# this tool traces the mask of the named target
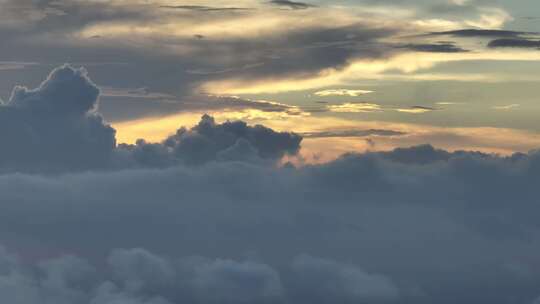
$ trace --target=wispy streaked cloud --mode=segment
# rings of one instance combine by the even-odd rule
[[[15,70],[22,69],[33,66],[39,65],[39,63],[31,62],[26,62],[6,61],[0,61],[0,70]]]
[[[382,110],[382,107],[380,105],[371,103],[344,103],[342,104],[333,105],[329,105],[328,104],[327,109],[332,112],[345,113],[360,113],[377,112]]]
[[[342,89],[328,89],[330,90],[325,90],[316,92],[313,94],[320,97],[333,96],[343,96],[356,97],[367,94],[372,93],[373,93],[373,91],[367,90],[362,90]]]
[[[161,5],[160,8],[169,9],[173,9],[186,10],[204,12],[218,12],[237,11],[241,11],[250,10],[253,8],[237,7],[219,7],[213,6],[193,5]]]
[[[316,7],[315,5],[304,2],[287,0],[271,0],[268,2],[274,5],[290,8],[288,9],[299,10],[306,9]]]
[[[348,130],[337,130],[323,131],[313,132],[299,133],[305,138],[337,138],[358,137],[381,136],[403,136],[407,134],[404,132],[391,130],[375,129],[364,130],[360,129],[352,129]]]
[[[400,108],[396,109],[396,111],[404,113],[415,114],[421,114],[431,112],[437,110],[437,109],[429,107],[419,106],[412,106],[414,107],[406,108]]]
[[[508,105],[494,106],[493,109],[498,110],[510,110],[514,109],[521,106],[519,105],[521,104],[510,104]]]
[[[438,102],[435,104],[440,105],[461,105],[465,103],[457,102]]]

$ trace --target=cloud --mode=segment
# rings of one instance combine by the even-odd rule
[[[372,93],[373,93],[373,91],[365,90],[361,90],[341,89],[328,89],[330,90],[325,90],[316,92],[314,93],[315,95],[320,97],[335,96],[343,96],[356,97],[367,94]]]
[[[429,107],[421,106],[412,106],[414,107],[406,108],[400,108],[396,109],[396,111],[404,113],[417,114],[421,114],[431,112],[437,110],[437,109]]]
[[[509,104],[511,105],[495,106],[494,105],[493,109],[498,110],[511,110],[516,108],[520,106],[520,104]]]
[[[207,4],[203,1],[180,3],[159,0],[151,1],[133,0],[127,6],[125,0],[109,1],[49,1],[45,2],[2,0],[0,34],[3,42],[0,51],[7,58],[28,58],[44,64],[63,62],[67,58],[74,62],[100,63],[105,58],[122,58],[123,66],[91,68],[109,88],[147,87],[149,91],[186,96],[203,89],[214,94],[233,94],[256,90],[251,86],[256,86],[259,92],[280,92],[301,89],[313,89],[351,84],[349,77],[392,78],[392,75],[373,75],[368,68],[366,72],[342,73],[359,61],[365,60],[377,66],[401,54],[411,54],[419,51],[438,52],[459,52],[461,47],[444,46],[416,40],[419,33],[464,26],[465,21],[492,23],[500,21],[494,12],[478,10],[460,16],[426,16],[422,7],[429,7],[432,3],[395,2],[391,10],[379,1],[356,3],[348,2],[341,6],[327,6],[314,15],[311,10],[299,9],[289,12],[281,10],[268,9],[268,1],[243,1],[233,4],[222,2]],[[305,2],[279,1],[279,8],[301,8],[313,5]],[[121,110],[111,107],[115,116],[125,116]],[[166,105],[154,112],[165,112]],[[333,76],[328,79],[319,79],[322,75]],[[478,7],[492,7],[488,3]]]
[[[98,104],[99,89],[92,83],[84,69],[74,69],[68,66],[63,66],[52,71],[48,77],[38,88],[31,90],[24,87],[15,87],[8,103],[0,106],[0,132],[3,143],[3,148],[0,152],[0,166],[4,169],[25,170],[60,169],[72,168],[83,169],[105,166],[115,146],[115,130],[104,123],[100,115],[95,112]]]
[[[407,133],[398,131],[391,130],[373,129],[367,130],[338,130],[314,132],[308,132],[299,134],[304,138],[322,138],[341,137],[339,138],[348,137],[356,137],[379,136],[403,136]]]
[[[534,48],[539,49],[540,47],[540,40],[521,39],[517,38],[518,39],[499,39],[493,40],[488,43],[488,47],[493,48]]]
[[[196,126],[189,130],[182,128],[160,144],[148,144],[143,140],[139,140],[136,145],[121,145],[120,150],[125,151],[133,155],[134,160],[138,163],[149,166],[158,165],[169,165],[177,162],[194,165],[201,164],[220,159],[241,159],[245,160],[257,158],[276,161],[287,155],[294,155],[298,153],[302,137],[292,133],[274,131],[261,125],[249,126],[242,121],[226,122],[222,124],[217,124],[212,116],[204,115],[201,120]]]
[[[328,104],[327,109],[332,112],[349,113],[358,113],[377,112],[382,110],[381,106],[376,104],[368,103],[344,103],[342,104],[333,105],[329,105]]]
[[[285,116],[290,115],[307,115],[298,107],[267,100],[257,100],[232,96],[211,95],[205,94],[198,94],[190,96],[178,96],[166,93],[149,91],[147,88],[117,88],[103,87],[100,99],[100,113],[108,120],[116,124],[123,123],[136,123],[140,120],[157,119],[164,116],[192,112],[240,111],[260,112],[262,116],[267,115],[281,115]]]
[[[538,297],[538,258],[532,253],[538,249],[537,203],[538,153],[518,154],[508,157],[469,152],[449,152],[425,146],[380,153],[352,154],[322,165],[272,167],[251,162],[216,162],[197,167],[176,165],[158,169],[116,170],[112,172],[78,173],[55,175],[0,174],[0,199],[3,211],[0,215],[0,236],[10,249],[20,253],[20,258],[0,255],[0,299],[11,300],[17,295],[28,297],[25,303],[109,303],[114,300],[138,303],[335,303],[355,303],[362,301],[373,303],[444,303],[448,299],[462,303],[505,303],[511,297],[524,303]],[[532,276],[525,277],[508,268],[508,263],[523,265]],[[502,284],[496,291],[492,290],[492,279]],[[65,262],[62,252],[77,256]]]
[[[440,105],[451,105],[449,106],[456,105],[461,105],[465,103],[457,102],[438,102],[435,104]]]
[[[190,130],[183,128],[160,144],[148,144],[142,140],[136,145],[126,145],[116,146],[115,130],[104,122],[102,117],[96,112],[100,90],[88,77],[85,68],[75,69],[67,64],[52,71],[48,77],[38,88],[31,90],[24,87],[15,87],[8,103],[0,106],[0,124],[4,147],[0,153],[0,168],[4,171],[61,171],[101,169],[107,169],[120,166],[157,165],[171,164],[181,162],[188,164],[199,164],[216,160],[223,152],[229,158],[236,148],[248,145],[256,151],[255,155],[262,160],[278,160],[285,155],[295,155],[300,148],[301,137],[291,133],[277,132],[259,125],[253,127],[239,121],[216,124],[211,116],[204,116],[199,124]],[[171,96],[155,93],[149,93],[146,89],[128,90],[116,90],[106,89],[107,97],[121,97],[154,99],[171,98]],[[236,98],[229,98],[230,104],[236,103],[238,108],[250,103],[264,111],[295,111],[292,107],[270,102],[256,101],[247,101]]]
[[[169,94],[162,93],[156,92],[150,92],[149,89],[144,87],[140,88],[121,88],[105,87],[101,87],[101,96],[106,97],[111,97],[134,98],[150,99],[161,100],[172,100],[176,99],[176,96]]]
[[[330,303],[334,302],[345,303],[351,303],[366,302],[375,303],[394,302],[398,297],[399,291],[390,279],[380,275],[368,273],[354,265],[341,264],[331,260],[316,258],[306,255],[301,255],[294,260],[292,268],[295,275],[299,277],[298,281],[300,282],[297,293],[301,295],[304,303],[308,298],[310,303]]]
[[[279,303],[284,296],[284,292],[280,277],[277,271],[265,264],[254,262],[240,262],[219,259],[212,261],[199,261],[190,266],[194,268],[193,270],[195,277],[191,280],[198,298],[204,303]],[[207,292],[210,290],[214,291],[211,293]]]
[[[272,0],[268,3],[279,6],[287,7],[294,10],[301,10],[316,7],[315,5],[310,4],[302,2],[298,2],[287,0]]]
[[[431,35],[446,35],[460,37],[517,37],[524,36],[522,35],[536,34],[536,33],[517,31],[500,30],[488,29],[461,29],[457,30],[438,32],[432,32]]]
[[[331,112],[346,113],[363,113],[378,112],[383,111],[387,109],[377,104],[367,103],[342,103],[344,104],[330,105],[326,106],[327,110]],[[395,108],[394,110],[399,112],[415,114],[420,114],[430,112],[438,109],[422,106],[413,106],[409,108]]]
[[[183,128],[162,143],[114,146],[114,129],[106,125],[97,112],[99,89],[90,81],[85,70],[64,66],[54,70],[37,89],[16,88],[10,101],[0,108],[3,169],[0,175],[0,238],[10,252],[0,248],[0,302],[27,304],[105,304],[116,303],[161,304],[183,303],[212,304],[246,303],[255,304],[284,303],[493,303],[528,303],[538,298],[540,226],[537,221],[540,172],[540,152],[519,153],[506,157],[475,152],[441,150],[428,145],[362,154],[352,152],[322,165],[281,165],[276,161],[285,154],[297,154],[302,136],[236,121],[219,124],[207,115],[192,129]],[[374,135],[393,134],[369,128],[366,133]]]
[[[459,53],[468,52],[469,50],[464,49],[455,45],[451,43],[441,43],[437,44],[409,44],[398,46],[396,48],[403,48],[408,49],[419,52],[443,53]]]
[[[210,6],[192,5],[163,5],[159,7],[161,8],[172,9],[178,9],[195,11],[204,12],[211,12],[236,11],[241,11],[250,10],[250,8],[236,7],[214,7]]]
[[[38,63],[28,62],[7,61],[0,61],[0,71],[3,70],[17,70],[24,69],[29,67],[38,65]]]
[[[335,261],[304,255],[296,257],[286,271],[279,272],[271,266],[262,262],[246,260],[216,259],[193,256],[172,259],[160,256],[143,249],[115,249],[109,254],[105,268],[101,269],[85,260],[71,256],[64,256],[35,263],[25,263],[16,255],[10,253],[2,248],[0,259],[2,266],[0,277],[1,300],[21,304],[108,304],[112,303],[165,304],[184,302],[197,303],[286,303],[290,293],[291,300],[297,303],[330,303],[339,299],[345,303],[360,301],[388,302],[397,298],[397,289],[391,280],[377,274],[368,274],[355,265],[341,264]],[[286,281],[282,283],[282,276],[287,276]]]
[[[105,58],[122,58],[123,66],[91,68],[92,72],[98,74],[101,82],[113,88],[147,87],[149,91],[182,96],[189,95],[202,88],[212,88],[211,93],[218,94],[244,92],[255,82],[263,92],[287,91],[301,88],[314,89],[351,84],[351,77],[358,77],[391,79],[393,75],[373,74],[367,67],[366,72],[342,73],[349,67],[362,60],[371,61],[377,66],[400,55],[423,50],[430,51],[456,52],[460,48],[443,47],[423,41],[416,41],[419,33],[458,28],[469,22],[486,23],[505,22],[495,13],[481,9],[498,7],[491,3],[469,2],[464,5],[447,4],[465,11],[455,15],[425,11],[434,4],[423,1],[364,1],[360,3],[346,1],[340,6],[326,6],[321,2],[312,2],[323,7],[314,15],[312,10],[297,10],[290,12],[278,9],[268,9],[268,1],[241,1],[233,4],[220,1],[211,4],[201,1],[177,3],[161,0],[147,1],[135,0],[128,3],[124,0],[106,1],[56,1],[2,0],[0,34],[3,42],[0,51],[7,58],[26,58],[45,64],[66,61],[100,63]],[[304,2],[282,1],[282,8],[287,8],[287,3],[301,7]],[[332,75],[333,81],[319,80],[320,75]],[[478,51],[481,46],[474,44],[470,51]],[[121,110],[115,109],[114,115],[123,115]],[[309,80],[313,83],[309,86],[303,84]],[[396,48],[397,44],[410,48]]]

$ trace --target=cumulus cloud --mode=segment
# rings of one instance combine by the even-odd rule
[[[95,112],[98,102],[99,90],[87,76],[86,69],[74,69],[68,66],[63,66],[52,71],[48,77],[38,88],[31,90],[24,87],[16,87],[7,103],[0,106],[0,131],[3,142],[3,148],[0,152],[0,166],[6,169],[14,169],[39,170],[48,167],[55,168],[73,168],[82,169],[103,166],[111,155],[115,146],[115,130],[105,123],[100,115]]]
[[[4,147],[0,153],[0,167],[5,171],[59,171],[101,169],[123,166],[168,165],[179,162],[190,164],[199,164],[224,158],[238,158],[233,153],[240,152],[239,148],[247,146],[248,151],[254,150],[253,156],[262,159],[277,160],[287,154],[296,154],[300,147],[301,137],[292,133],[276,132],[262,126],[250,126],[242,122],[227,122],[223,124],[216,124],[212,117],[205,115],[197,126],[190,130],[182,128],[162,144],[147,144],[141,140],[135,146],[124,145],[116,147],[115,130],[105,123],[97,111],[100,89],[89,79],[85,68],[75,69],[67,64],[52,71],[46,80],[37,88],[16,87],[7,103],[0,106],[0,124]],[[125,94],[148,97],[146,91],[113,92],[108,94]],[[257,102],[264,109],[281,109],[278,104],[266,102]]]
[[[135,160],[139,163],[146,165],[159,164],[169,164],[177,162],[185,164],[201,164],[222,159],[231,160],[235,159],[242,160],[254,159],[267,160],[278,160],[287,155],[294,155],[298,153],[302,139],[299,135],[286,132],[276,132],[261,125],[249,126],[243,121],[227,122],[218,125],[212,116],[204,115],[201,120],[196,126],[189,130],[182,128],[160,144],[148,144],[143,140],[138,141],[136,145],[121,145],[120,150],[132,153]]]

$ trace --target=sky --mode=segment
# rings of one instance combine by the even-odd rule
[[[88,1],[2,0],[1,22],[0,95],[3,100],[8,100],[15,85],[37,86],[53,68],[65,63],[86,68],[101,89],[100,111],[106,120],[115,126],[119,142],[134,143],[139,137],[156,143],[170,135],[181,125],[194,125],[203,113],[212,113],[218,121],[242,119],[252,124],[261,123],[280,130],[309,134],[302,155],[311,161],[335,159],[341,152],[351,150],[376,151],[427,143],[451,150],[475,150],[505,154],[530,151],[538,146],[536,90],[539,80],[538,28],[540,17],[535,15],[540,5],[535,0],[505,1],[486,0],[316,1],[310,2],[245,0],[233,1],[144,1],[134,0]],[[371,129],[407,133],[402,136],[350,136]],[[333,146],[332,152],[322,147]]]
[[[89,0],[0,0],[0,304],[373,304],[540,304],[540,226],[537,221],[540,174],[540,137],[538,91],[540,83],[540,3],[536,0]]]

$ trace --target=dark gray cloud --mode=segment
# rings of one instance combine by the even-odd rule
[[[469,52],[469,50],[464,49],[458,46],[453,43],[439,43],[435,44],[408,44],[397,46],[397,48],[403,48],[411,50],[420,52],[443,53],[458,53]]]
[[[540,40],[522,39],[517,38],[513,39],[499,39],[493,40],[488,43],[488,47],[493,48],[533,48],[540,49]]]
[[[463,30],[458,30],[439,32],[434,32],[430,35],[446,35],[460,37],[517,37],[525,35],[536,34],[536,33],[516,31],[500,30],[475,29],[474,29],[461,29]]]
[[[0,106],[0,132],[4,147],[0,152],[0,168],[4,171],[60,171],[102,169],[121,166],[158,165],[177,163],[198,164],[218,160],[221,152],[231,157],[238,144],[252,147],[260,159],[277,160],[286,154],[296,154],[300,147],[301,137],[292,133],[276,132],[262,126],[249,126],[242,122],[227,122],[223,124],[216,124],[211,116],[204,116],[199,124],[190,130],[182,129],[161,144],[155,145],[147,144],[141,141],[135,146],[122,145],[116,148],[115,130],[104,122],[102,117],[96,112],[100,90],[88,77],[85,68],[75,69],[66,65],[52,71],[48,77],[38,88],[31,90],[20,86],[15,88],[8,103]],[[240,99],[214,97],[219,101],[227,103],[232,107],[241,107],[251,104],[264,111],[287,111],[289,107],[273,103],[248,101]],[[140,90],[123,92],[134,98],[140,95],[146,98],[150,95]],[[161,94],[155,98],[165,98]],[[123,95],[122,91],[115,94]]]
[[[392,151],[388,152],[381,152],[380,155],[386,159],[400,163],[413,164],[427,164],[434,163],[440,161],[447,161],[451,158],[458,155],[463,154],[465,157],[467,154],[471,155],[475,155],[472,153],[456,152],[453,154],[448,152],[444,150],[436,149],[430,145],[423,145],[409,148],[398,148]],[[484,157],[488,156],[484,154],[477,154],[477,156]]]
[[[115,145],[115,130],[104,123],[100,115],[95,112],[98,100],[99,90],[88,78],[84,69],[74,69],[68,66],[63,66],[51,72],[49,76],[38,88],[31,90],[24,87],[15,87],[8,103],[0,106],[0,132],[4,148],[0,152],[0,166],[5,169],[42,170],[46,168],[56,169],[75,168],[79,169],[94,168],[104,166],[113,152]]]
[[[166,168],[47,176],[16,174],[0,174],[0,199],[3,211],[0,215],[0,236],[7,247],[22,255],[18,263],[0,262],[0,286],[9,286],[0,294],[5,297],[25,291],[29,303],[104,303],[113,299],[145,303],[281,303],[357,303],[361,301],[372,303],[506,303],[509,298],[526,304],[538,297],[538,259],[534,253],[538,250],[537,185],[540,175],[538,153],[520,154],[504,157],[468,152],[450,152],[424,146],[381,153],[351,154],[328,164],[295,168],[288,166],[279,168],[242,161],[209,163],[201,167],[170,166]],[[59,257],[60,252],[78,256],[67,261],[50,260],[49,256]],[[36,259],[47,265],[46,270],[31,268]],[[115,250],[141,247],[146,249]]]
[[[175,135],[169,137],[160,144],[149,144],[141,140],[135,145],[121,145],[119,149],[132,154],[136,162],[148,166],[156,166],[170,165],[178,162],[189,165],[196,164],[203,164],[211,161],[222,160],[278,160],[287,155],[294,155],[298,153],[302,137],[293,133],[274,131],[261,125],[249,126],[242,121],[228,122],[217,124],[211,116],[204,115],[198,125],[189,130],[182,128],[177,131]]]
[[[295,10],[306,9],[316,7],[315,5],[309,4],[304,2],[300,2],[287,0],[272,0],[268,3],[270,3],[274,5],[285,7]]]

